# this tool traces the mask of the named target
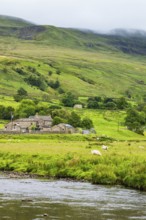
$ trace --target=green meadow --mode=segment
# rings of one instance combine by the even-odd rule
[[[74,135],[31,135],[0,135],[0,171],[6,171],[22,173],[35,174],[41,177],[52,178],[70,178],[76,180],[88,181],[95,184],[106,184],[111,185],[120,184],[124,186],[146,191],[146,144],[145,140],[137,141],[121,141],[113,140],[103,137],[97,140],[97,136],[93,135],[92,136]],[[92,149],[99,149],[103,156],[92,155],[91,152]],[[101,145],[105,143],[109,147],[107,151],[102,150]]]

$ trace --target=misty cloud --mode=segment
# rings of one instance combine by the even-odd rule
[[[108,30],[112,29],[119,28],[141,29],[146,30],[146,15],[145,11],[146,5],[146,0],[27,0],[0,0],[0,14],[14,16],[18,17],[40,24],[45,24],[63,27],[70,27],[83,28],[97,30]]]

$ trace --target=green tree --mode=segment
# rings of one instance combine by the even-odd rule
[[[56,115],[53,119],[53,125],[58,125],[56,124],[64,123],[66,121],[64,119],[57,116]]]
[[[27,91],[23,88],[22,87],[17,90],[17,94],[15,95],[14,96],[14,100],[18,102],[22,100],[23,99],[25,99],[28,95]]]
[[[128,107],[129,105],[125,98],[123,97],[122,97],[118,99],[116,103],[117,104],[117,108],[122,110]]]
[[[143,136],[145,123],[145,118],[143,114],[144,113],[141,113],[134,109],[130,109],[127,111],[127,115],[125,119],[125,124],[129,130],[130,130],[139,134],[142,134]]]
[[[76,112],[72,112],[68,121],[68,123],[72,125],[74,127],[81,127],[81,118]]]
[[[21,96],[28,96],[28,95],[27,91],[23,88],[22,87],[17,90],[17,94]]]
[[[73,107],[76,102],[76,99],[75,94],[74,96],[71,92],[67,92],[69,93],[66,93],[62,99],[62,101],[63,105],[69,107]]]
[[[12,115],[14,115],[15,109],[14,108],[10,106],[6,107],[2,105],[0,105],[0,119],[9,120],[11,119]]]
[[[67,110],[63,109],[56,109],[51,112],[51,115],[54,119],[54,117],[58,117],[66,120],[67,123],[67,121],[70,117],[70,114]]]
[[[117,107],[117,105],[113,102],[107,102],[105,105],[105,109],[111,110],[115,110]]]
[[[81,127],[86,129],[90,129],[93,128],[93,124],[92,120],[86,117],[86,118],[83,119],[81,123]]]
[[[1,105],[0,106],[0,119],[4,119],[5,106]]]
[[[22,100],[20,105],[16,112],[17,116],[18,117],[19,117],[23,118],[28,117],[32,115],[35,115],[36,111],[36,107],[35,103],[31,100],[25,99],[27,100]]]

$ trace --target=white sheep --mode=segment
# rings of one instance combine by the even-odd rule
[[[104,150],[108,150],[108,146],[102,145],[102,149]]]
[[[101,152],[98,150],[91,150],[91,154],[95,155],[102,156]]]
[[[144,146],[139,146],[140,149],[144,149]]]

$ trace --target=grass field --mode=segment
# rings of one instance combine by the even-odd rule
[[[67,135],[22,135],[18,136],[8,135],[0,135],[0,170],[5,171],[18,172],[22,173],[26,172],[43,176],[57,178],[70,178],[78,180],[83,180],[98,184],[118,184],[142,190],[146,190],[146,159],[146,141],[110,141],[107,139],[96,140],[97,136]],[[91,154],[92,149],[99,149],[103,155],[100,157]],[[109,146],[108,152],[101,149],[102,143]]]

